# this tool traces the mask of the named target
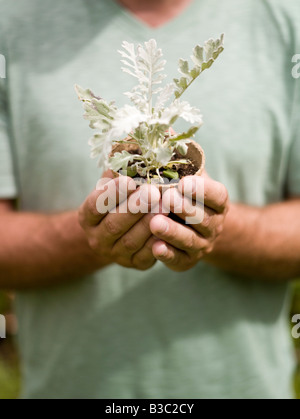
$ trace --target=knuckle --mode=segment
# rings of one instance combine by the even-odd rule
[[[194,251],[196,247],[195,235],[194,237],[193,233],[186,241],[184,246],[186,251]]]
[[[104,226],[106,230],[109,234],[111,236],[117,236],[121,234],[121,228],[116,222],[114,218],[108,215],[103,219]]]
[[[211,222],[210,216],[206,214],[205,214],[201,223],[201,225],[204,229],[209,230]]]
[[[93,216],[99,216],[99,212],[98,212],[96,203],[97,201],[95,196],[93,192],[87,199],[84,205],[85,205],[88,212],[90,214]]]
[[[92,236],[88,237],[88,243],[90,247],[93,251],[95,251],[99,250],[100,244],[99,238],[95,236]]]
[[[215,229],[216,236],[218,236],[223,232],[224,228],[224,227],[223,223],[221,223],[217,225]]]
[[[228,192],[224,185],[223,186],[220,182],[220,188],[218,202],[219,205],[224,211],[227,205],[228,197]]]
[[[201,252],[199,256],[199,258],[201,258],[205,255],[207,255],[211,253],[213,249],[214,246],[212,245],[208,245],[210,246],[207,246],[201,250]]]
[[[122,244],[125,249],[130,252],[133,252],[138,250],[139,248],[139,246],[137,242],[130,234],[127,234],[123,236],[122,240]]]

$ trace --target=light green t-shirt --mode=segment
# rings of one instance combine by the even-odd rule
[[[82,115],[82,108],[72,87],[77,83],[120,105],[128,101],[122,93],[132,86],[133,80],[120,70],[120,57],[117,52],[123,40],[137,43],[155,38],[168,61],[166,70],[170,77],[177,75],[177,58],[188,58],[195,44],[225,32],[227,48],[211,70],[204,73],[184,97],[202,110],[205,123],[196,138],[205,150],[208,173],[227,186],[232,201],[261,206],[282,200],[286,193],[300,195],[300,167],[299,98],[300,80],[292,77],[292,56],[300,51],[300,0],[196,0],[179,16],[160,28],[151,29],[112,0],[43,0],[0,0],[0,53],[6,56],[7,78],[0,81],[0,197],[19,197],[21,210],[51,213],[76,208],[95,186],[100,174],[95,161],[90,161],[87,141],[92,133]],[[174,273],[159,263],[145,273],[114,265],[70,285],[21,293],[17,297],[20,348],[24,375],[23,398],[79,397],[92,398],[255,398],[292,397],[291,380],[294,364],[288,322],[288,284],[265,283],[256,278],[248,280],[200,262],[197,266],[185,273]]]

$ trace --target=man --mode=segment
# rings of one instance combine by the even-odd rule
[[[288,327],[288,281],[300,274],[300,249],[299,82],[291,77],[291,57],[300,49],[299,8],[295,0],[269,2],[256,0],[198,1],[135,1],[75,0],[72,4],[55,0],[50,4],[35,0],[22,0],[8,5],[1,1],[1,52],[7,58],[7,79],[1,80],[0,182],[1,212],[0,287],[17,289],[17,310],[20,326],[19,337],[24,379],[23,397],[123,397],[248,397],[291,397],[291,375],[294,365]],[[172,75],[179,56],[186,58],[194,45],[222,33],[226,33],[226,51],[217,63],[187,95],[188,100],[202,109],[206,123],[197,138],[206,152],[208,175],[205,179],[205,218],[201,224],[186,228],[163,215],[108,214],[102,218],[94,205],[100,192],[93,192],[85,199],[99,175],[88,158],[85,140],[90,134],[81,117],[81,110],[74,98],[73,83],[88,86],[105,98],[124,102],[122,93],[130,88],[128,77],[120,72],[117,52],[123,39],[136,43],[155,38],[165,54],[168,75]],[[19,212],[14,212],[14,201],[17,197]],[[230,205],[224,185],[228,188],[231,199]],[[152,200],[161,198],[152,191]],[[117,186],[127,189],[128,183]]]

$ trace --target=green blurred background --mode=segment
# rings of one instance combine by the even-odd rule
[[[18,398],[21,384],[19,359],[14,341],[15,340],[14,336],[16,331],[16,326],[14,317],[12,313],[13,297],[9,295],[0,292],[0,313],[6,315],[7,323],[7,339],[0,339],[0,399],[13,399]],[[294,383],[296,397],[300,400],[300,338],[294,341],[296,354],[298,361],[298,366],[295,372]],[[294,314],[300,314],[300,280],[293,283],[293,299],[290,320]]]

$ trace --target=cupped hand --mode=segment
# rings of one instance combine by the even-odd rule
[[[154,257],[163,262],[166,266],[175,271],[185,271],[196,265],[202,258],[213,250],[215,241],[220,233],[222,232],[225,218],[229,205],[229,200],[227,191],[224,185],[206,176],[189,176],[182,179],[177,188],[172,188],[167,190],[162,197],[163,208],[168,208],[183,220],[192,223],[185,225],[177,222],[161,214],[154,216],[150,221],[150,229],[153,234],[158,240],[153,244],[152,249]]]
[[[125,267],[143,270],[149,269],[157,261],[152,252],[153,245],[157,239],[153,236],[149,226],[151,220],[155,215],[152,210],[158,206],[161,198],[160,192],[155,186],[147,185],[143,185],[137,189],[135,182],[129,177],[121,176],[115,179],[111,179],[107,178],[100,180],[97,190],[93,191],[82,205],[79,211],[79,221],[81,226],[85,232],[91,249],[101,258],[106,260],[107,264],[115,263]]]

